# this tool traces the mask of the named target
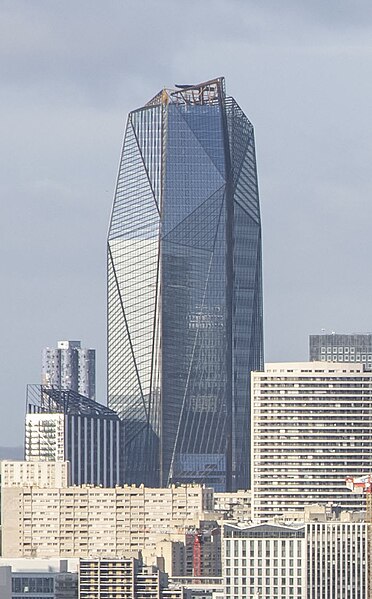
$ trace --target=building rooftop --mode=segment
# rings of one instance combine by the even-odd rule
[[[187,84],[177,85],[173,88],[164,88],[149,101],[146,105],[147,106],[172,103],[191,105],[205,105],[216,104],[225,93],[225,81],[223,77],[213,79],[200,83],[191,85]]]
[[[74,414],[96,417],[102,416],[113,419],[120,420],[116,412],[97,402],[70,389],[64,389],[59,387],[34,384],[27,385],[26,404],[26,412],[29,414],[33,413]]]
[[[360,363],[329,362],[315,361],[307,362],[289,362],[265,363],[264,370],[265,373],[292,372],[297,374],[300,373],[316,373],[335,374],[348,372],[357,373],[365,373],[364,365]]]

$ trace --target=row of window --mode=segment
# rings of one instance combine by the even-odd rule
[[[322,347],[321,350],[321,354],[332,354],[330,353],[337,354],[343,354],[341,353],[348,354],[354,354],[358,352],[355,347],[350,347],[352,348],[346,347]],[[359,349],[359,353],[361,354],[363,353],[363,349]],[[372,359],[372,354],[368,356]]]
[[[335,358],[337,358],[337,361],[342,362],[365,362],[367,361],[372,363],[372,356],[368,354],[368,358],[363,354],[364,355],[357,354],[356,356],[352,355],[343,355],[333,356],[333,358],[329,355],[322,355],[321,357],[321,361],[326,361],[330,362],[335,361]]]

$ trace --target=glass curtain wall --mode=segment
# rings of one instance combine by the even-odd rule
[[[109,404],[125,422],[126,482],[165,485],[171,483],[202,482],[220,490],[249,487],[250,411],[250,370],[261,368],[263,360],[262,339],[261,234],[253,127],[234,100],[225,96],[223,78],[195,86],[162,91],[144,107],[129,114],[108,238],[108,384]]]

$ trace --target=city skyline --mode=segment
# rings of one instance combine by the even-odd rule
[[[108,238],[108,405],[120,415],[125,425],[126,482],[151,485],[198,482],[209,484],[219,491],[250,487],[250,372],[263,367],[261,223],[253,126],[233,97],[226,94],[224,77],[194,85],[161,90],[141,108],[133,110],[128,117]]]
[[[97,350],[97,401],[105,401],[105,239],[123,122],[127,112],[164,84],[196,82],[223,72],[242,107],[254,122],[259,142],[257,147],[264,228],[264,259],[266,354],[268,361],[307,359],[307,334],[320,332],[322,328],[339,332],[368,331],[371,284],[363,272],[364,256],[368,256],[371,182],[369,172],[372,151],[368,124],[372,90],[367,74],[371,67],[370,41],[372,25],[371,7],[366,1],[354,6],[333,2],[302,5],[289,0],[279,13],[272,2],[259,6],[252,2],[222,2],[190,3],[179,12],[166,0],[153,5],[128,1],[124,7],[108,2],[104,9],[98,3],[82,2],[71,11],[68,2],[57,7],[38,0],[29,5],[18,0],[2,4],[1,35],[4,90],[1,101],[3,121],[2,151],[2,251],[1,275],[5,285],[1,306],[4,317],[1,390],[6,400],[0,406],[1,445],[16,445],[22,439],[25,383],[39,381],[40,349],[60,338],[81,338]],[[194,43],[183,32],[193,31]],[[136,27],[141,13],[141,35]]]

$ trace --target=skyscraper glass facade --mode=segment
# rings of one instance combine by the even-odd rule
[[[225,96],[223,78],[194,86],[162,91],[142,108],[129,113],[108,239],[108,385],[109,405],[125,421],[126,457],[126,478],[128,482],[165,485],[171,482],[203,482],[221,490],[249,487],[250,431],[250,371],[261,369],[263,364],[261,256],[261,230],[253,127],[233,98]]]

